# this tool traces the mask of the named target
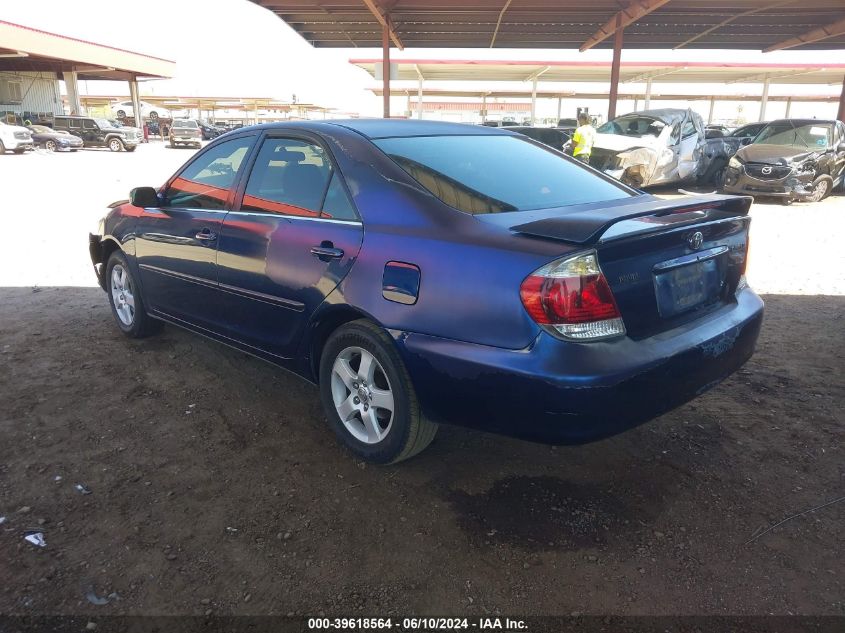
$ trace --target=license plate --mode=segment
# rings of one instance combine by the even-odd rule
[[[717,258],[707,260],[682,266],[655,276],[655,283],[657,295],[658,310],[662,317],[671,317],[712,302],[718,299],[721,286],[721,277]]]

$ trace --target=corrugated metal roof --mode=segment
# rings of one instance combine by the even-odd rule
[[[595,0],[572,2],[556,0],[430,0],[370,0],[382,14],[388,7],[396,35],[406,47],[578,48],[620,10],[622,4],[616,0]],[[845,3],[841,0],[671,0],[625,27],[624,48],[674,48],[682,44],[689,48],[748,49],[760,50],[793,37],[840,22],[845,18]],[[251,0],[276,14],[316,47],[381,47],[382,30],[378,20],[362,0]],[[835,36],[791,48],[797,50],[845,48],[845,32]],[[600,42],[597,47],[612,47],[612,37]]]

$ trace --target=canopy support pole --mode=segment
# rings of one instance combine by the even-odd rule
[[[557,117],[558,123],[559,123],[561,116],[562,102],[562,98],[560,95],[557,99]]]
[[[382,45],[383,57],[382,64],[383,86],[383,118],[390,118],[390,21],[389,15],[384,15],[385,19],[382,29]]]
[[[617,16],[617,28],[614,34],[614,45],[611,72],[609,101],[608,112],[608,120],[613,120],[616,116],[616,111],[618,94],[619,80],[621,61],[621,53],[623,41],[623,32],[621,14]]]
[[[770,79],[767,75],[763,84],[763,91],[761,99],[759,118],[757,119],[760,121],[764,121],[766,116],[766,110],[767,106],[769,89]]]
[[[132,103],[135,124],[134,126],[143,130],[143,119],[139,95],[139,92],[137,78],[134,78],[129,81],[130,96]]]
[[[536,76],[532,79],[532,89],[531,104],[530,121],[532,126],[535,125],[536,113],[536,104],[537,84],[538,80]]]
[[[72,115],[79,115],[83,114],[79,95],[78,80],[77,71],[72,71],[70,72],[64,72],[63,77],[66,87],[69,105]]]
[[[715,96],[711,96],[710,100],[710,104],[708,118],[708,124],[709,124],[713,122],[714,111],[715,105]]]
[[[487,94],[486,92],[482,94],[481,115],[481,120],[484,124],[487,120],[487,104],[486,102]]]
[[[786,108],[784,118],[790,118],[790,113],[791,109],[792,101],[791,97],[788,97],[786,101]],[[844,88],[845,90],[845,82],[843,82]]]
[[[841,121],[845,119],[845,77],[843,77],[842,91],[840,96],[837,119]]]
[[[418,80],[417,97],[416,112],[418,120],[423,118],[423,80],[422,76],[418,76]]]
[[[650,106],[652,87],[652,79],[648,78],[646,82],[646,90],[644,98],[644,110],[649,110]]]

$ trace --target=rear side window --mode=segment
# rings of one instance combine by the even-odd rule
[[[430,192],[447,204],[466,213],[479,214],[540,209],[619,199],[633,196],[623,186],[600,176],[570,159],[515,136],[496,135],[456,136],[411,137],[376,139],[372,141]]]
[[[165,193],[168,207],[220,210],[224,208],[231,188],[234,183],[246,155],[254,139],[253,137],[243,137],[224,142],[210,148],[201,154],[170,184]]]
[[[271,138],[265,140],[257,157],[248,181],[241,206],[243,210],[307,217],[325,217],[334,219],[353,220],[356,216],[341,182],[323,148],[319,145],[302,140],[285,138]]]

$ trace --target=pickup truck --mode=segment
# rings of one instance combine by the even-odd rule
[[[178,145],[190,145],[199,148],[201,147],[202,133],[201,129],[196,120],[186,120],[178,119],[173,121],[169,133],[169,140],[170,146],[175,148]]]
[[[598,128],[590,160],[592,166],[634,187],[696,181],[700,183],[720,185],[729,160],[740,146],[740,139],[729,137],[707,138],[702,117],[690,109],[671,109],[667,108],[630,113],[613,119]]]

